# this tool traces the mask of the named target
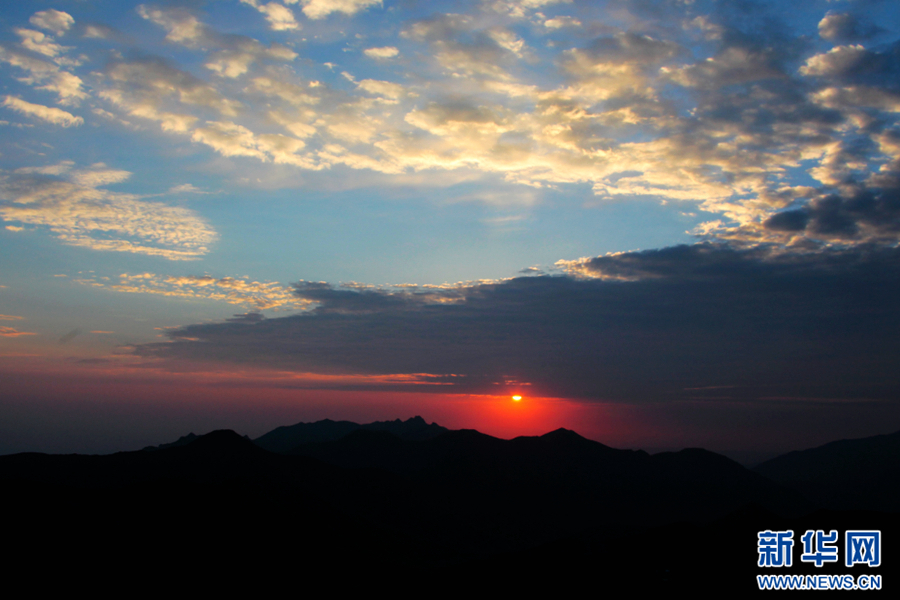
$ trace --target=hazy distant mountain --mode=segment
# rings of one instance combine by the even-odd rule
[[[327,419],[312,423],[300,423],[290,426],[279,427],[254,440],[256,444],[265,449],[275,452],[287,452],[302,444],[339,440],[350,433],[359,430],[388,432],[404,440],[423,440],[432,438],[449,430],[434,423],[428,424],[420,415],[404,421],[399,420],[376,422],[361,425],[350,421],[334,421]]]
[[[859,439],[835,441],[816,448],[788,453],[765,462],[754,468],[756,472],[797,491],[817,505],[834,509],[864,509],[890,511],[900,511],[900,432]]]

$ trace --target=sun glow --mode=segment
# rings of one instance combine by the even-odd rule
[[[522,396],[518,395],[511,396],[513,401],[518,402],[522,400]]]

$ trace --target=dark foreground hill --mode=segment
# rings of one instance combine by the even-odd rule
[[[287,453],[272,453],[230,431],[218,431],[172,447],[102,456],[24,454],[0,457],[3,506],[12,523],[5,540],[16,556],[6,571],[46,581],[46,572],[65,582],[105,581],[96,574],[123,575],[151,586],[183,581],[184,593],[213,589],[260,592],[269,581],[321,582],[309,590],[344,586],[353,581],[463,588],[531,589],[544,584],[557,591],[590,584],[593,589],[695,589],[723,585],[730,589],[755,590],[758,530],[808,526],[823,529],[877,527],[894,532],[886,514],[819,513],[800,495],[724,457],[699,449],[655,455],[607,447],[562,429],[542,436],[502,440],[471,431],[447,431],[426,439],[404,439],[383,429],[358,427],[340,439],[301,444]]]

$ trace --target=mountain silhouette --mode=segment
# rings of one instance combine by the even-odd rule
[[[303,444],[338,440],[352,432],[359,430],[388,432],[406,440],[420,440],[429,439],[449,430],[436,424],[428,424],[420,415],[404,421],[400,420],[376,422],[361,425],[350,421],[334,421],[327,419],[312,423],[300,423],[290,426],[279,427],[253,440],[256,444],[265,449],[275,452],[285,452]]]
[[[361,426],[331,421],[280,428],[281,440],[312,439],[276,454],[252,441],[226,429],[148,450],[101,456],[23,454],[0,457],[0,483],[5,491],[4,508],[26,527],[11,532],[7,541],[23,557],[10,568],[37,569],[26,557],[41,555],[49,541],[64,560],[52,566],[72,579],[102,563],[106,569],[146,579],[141,565],[159,564],[162,556],[179,576],[190,577],[198,562],[215,565],[217,576],[255,590],[257,573],[289,573],[338,582],[350,572],[373,581],[387,573],[403,572],[445,586],[502,585],[504,589],[528,588],[540,580],[590,583],[600,576],[608,590],[641,588],[655,590],[698,589],[698,585],[728,584],[737,589],[755,590],[756,533],[765,529],[807,526],[828,530],[839,523],[891,532],[893,516],[882,513],[817,513],[814,501],[723,456],[699,448],[658,454],[612,448],[567,430],[503,440],[472,430],[449,430],[414,419]]]

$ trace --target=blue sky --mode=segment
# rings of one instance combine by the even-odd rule
[[[227,326],[233,314],[263,315],[271,329],[297,315],[323,319],[339,302],[302,282],[327,282],[330,291],[356,294],[357,303],[397,301],[418,316],[423,307],[472,303],[520,280],[624,283],[685,276],[678,252],[658,255],[674,262],[660,272],[634,267],[658,258],[646,252],[704,243],[719,266],[737,257],[773,269],[757,280],[778,287],[786,263],[806,264],[811,273],[860,253],[874,270],[897,245],[900,179],[900,12],[892,1],[848,1],[771,2],[486,0],[478,2],[398,2],[362,0],[222,1],[204,2],[27,2],[4,8],[0,21],[0,254],[1,353],[11,361],[74,366],[79,360],[164,374],[198,352],[180,349],[188,341],[224,345],[206,357],[226,370],[238,363],[311,373],[312,365],[227,350],[228,335],[199,340],[183,333],[200,324]],[[649,391],[562,384],[548,371],[540,386],[583,402],[624,402]],[[378,376],[410,372],[394,361],[388,366],[339,361],[314,367],[322,372]],[[683,336],[655,328],[657,312],[632,321],[637,336]],[[437,354],[456,375],[499,382],[512,366],[458,373]],[[368,338],[373,354],[394,344],[375,333]],[[240,325],[270,342],[257,317]],[[850,384],[841,397],[874,400],[873,392],[852,392]],[[841,267],[829,272],[836,280],[860,276]],[[848,303],[872,306],[871,295]]]

